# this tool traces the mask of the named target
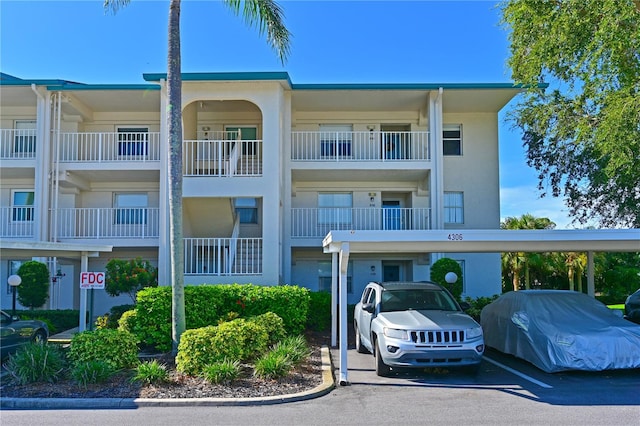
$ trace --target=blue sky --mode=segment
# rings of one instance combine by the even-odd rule
[[[218,0],[183,0],[181,18],[183,72],[250,71],[287,71],[294,83],[479,83],[510,82],[510,72],[506,64],[508,53],[507,31],[501,25],[497,1],[334,1],[280,0],[287,26],[293,35],[290,57],[284,67],[256,29],[249,28]],[[22,78],[53,78],[89,83],[143,83],[142,73],[166,72],[168,1],[134,0],[115,15],[103,13],[102,0],[62,1],[0,0],[0,71]],[[501,217],[518,216],[527,213],[552,219],[559,228],[572,228],[562,199],[538,197],[536,172],[527,166],[519,134],[504,119],[508,105],[500,115],[500,153]]]

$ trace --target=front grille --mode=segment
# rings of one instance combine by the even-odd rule
[[[464,342],[464,330],[439,330],[437,331],[411,331],[410,336],[413,343],[426,344],[439,344],[460,343]]]

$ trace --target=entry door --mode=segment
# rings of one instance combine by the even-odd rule
[[[231,127],[226,127],[227,139],[230,140],[253,141],[257,140],[257,127],[241,127],[233,126]],[[257,150],[256,142],[242,142],[242,155],[255,155]]]
[[[387,264],[383,264],[383,281],[386,282],[400,281],[401,279],[400,274],[401,270],[401,266],[397,264],[393,264],[391,265]]]
[[[383,225],[383,230],[402,230],[402,222],[400,206],[400,201],[396,200],[383,200],[382,203]]]

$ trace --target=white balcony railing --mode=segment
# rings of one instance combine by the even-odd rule
[[[243,176],[262,176],[262,140],[185,140],[183,144],[183,175],[188,176],[216,176],[220,177]]]
[[[160,132],[80,132],[78,133],[60,133],[59,162],[66,162],[157,162],[160,158]]]
[[[35,212],[33,207],[21,207],[0,207],[0,237],[7,238],[31,238],[35,236],[34,230],[35,218]]]
[[[376,161],[380,162],[393,161],[430,161],[429,132],[386,132],[382,131],[354,132],[294,131],[291,135],[292,146],[291,153],[291,159],[295,161]]]
[[[57,218],[57,226],[55,230],[59,239],[91,239],[114,238],[157,238],[159,234],[159,208],[139,207],[141,208],[61,208],[51,215]]]
[[[262,275],[262,238],[184,238],[184,275]],[[235,254],[231,253],[232,247],[235,247]]]
[[[292,224],[291,237],[296,238],[323,238],[330,230],[430,230],[430,208],[424,208],[300,208],[292,208]]]
[[[36,152],[36,129],[0,129],[0,159],[31,159],[35,158]]]

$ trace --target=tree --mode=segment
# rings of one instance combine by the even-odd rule
[[[461,300],[461,297],[463,289],[463,282],[462,269],[459,263],[452,259],[444,257],[438,260],[432,265],[430,275],[432,281],[448,289],[457,300]],[[457,276],[457,281],[452,284],[447,283],[445,277],[448,272],[454,272]]]
[[[105,291],[111,296],[118,296],[123,293],[128,294],[135,305],[137,292],[143,288],[148,287],[157,287],[158,283],[157,274],[157,269],[149,262],[138,257],[130,260],[112,259],[107,263],[105,270]]]
[[[507,268],[512,279],[513,290],[516,291],[520,289],[520,274],[524,271],[525,277],[525,288],[530,290],[530,263],[539,264],[540,262],[532,253],[517,252],[519,253],[502,253],[502,266]],[[554,222],[547,218],[537,218],[528,213],[518,217],[507,217],[500,225],[501,229],[514,230],[552,229],[556,226]]]
[[[38,308],[44,305],[48,298],[49,280],[49,272],[47,266],[43,263],[36,261],[27,261],[20,266],[17,273],[21,279],[21,283],[17,288],[17,298],[20,304],[31,309]]]
[[[186,330],[184,303],[184,281],[182,215],[182,120],[180,17],[181,0],[170,0],[168,32],[167,79],[169,154],[169,189],[170,247],[172,290],[172,331],[173,353],[176,354],[181,334]],[[275,49],[283,64],[289,54],[290,34],[284,24],[282,8],[273,0],[222,0],[237,16],[241,14],[249,26],[257,26],[261,35],[266,35],[268,44]],[[104,0],[104,8],[115,13],[122,6],[127,6],[131,0]]]
[[[523,99],[510,114],[510,118],[522,132],[528,163],[538,171],[540,195],[563,196],[575,221],[585,223],[589,220],[596,220],[603,226],[623,226],[640,227],[640,90],[640,0],[509,0],[501,3],[502,21],[509,31],[511,56],[508,61],[515,82],[524,85]],[[542,81],[553,82],[553,87],[545,92]]]

